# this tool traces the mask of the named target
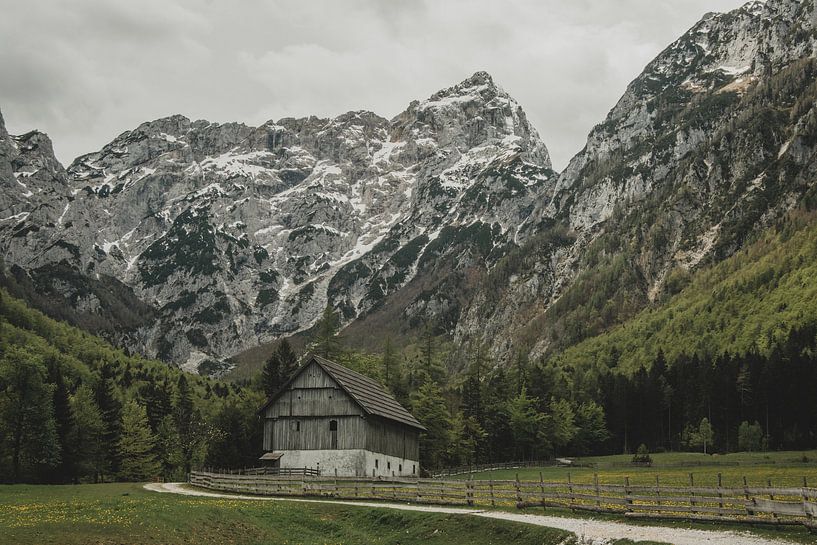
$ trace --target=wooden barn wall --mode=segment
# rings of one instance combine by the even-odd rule
[[[367,417],[366,444],[366,449],[372,451],[411,460],[419,460],[419,430],[385,419],[377,417]]]
[[[286,416],[299,417],[308,417],[354,415],[364,415],[363,411],[320,367],[313,363],[301,373],[285,392],[266,410],[266,418],[273,418]]]
[[[303,450],[332,449],[332,433],[330,429],[330,420],[337,420],[337,449],[360,449],[365,448],[365,439],[366,433],[365,420],[358,416],[334,416],[332,417],[310,417],[306,418],[286,417],[275,420],[266,420],[264,443],[266,450]]]

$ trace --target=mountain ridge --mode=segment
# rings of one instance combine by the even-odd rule
[[[102,275],[119,280],[160,313],[159,322],[140,327],[127,342],[136,350],[186,364],[191,370],[205,358],[234,350],[228,346],[246,334],[265,336],[265,328],[281,334],[309,328],[324,308],[329,286],[347,321],[376,302],[379,297],[401,286],[411,273],[389,261],[394,258],[410,268],[446,225],[469,221],[476,210],[486,222],[506,221],[505,227],[488,228],[490,236],[504,236],[510,225],[506,217],[498,217],[488,205],[494,191],[503,194],[491,201],[504,207],[514,194],[530,199],[530,187],[551,177],[549,154],[517,103],[481,71],[464,81],[413,104],[390,121],[366,111],[350,112],[334,118],[285,118],[256,127],[233,123],[219,125],[175,115],[148,122],[121,134],[101,150],[80,156],[60,174],[61,193],[49,196],[49,203],[34,204],[17,225],[30,231],[22,237],[4,225],[6,261],[33,270],[66,263],[80,275]],[[525,182],[510,188],[490,186],[498,176],[478,179],[480,172],[507,171],[513,176],[513,168],[526,170]],[[277,316],[267,321],[256,309],[272,305]],[[65,296],[88,291],[84,286],[66,286]],[[175,327],[191,320],[214,327]],[[97,296],[73,304],[95,307]],[[19,207],[28,205],[33,195],[23,194]],[[466,212],[457,209],[464,202],[471,208]],[[32,167],[14,178],[38,171]],[[214,220],[231,215],[231,223]],[[349,285],[337,276],[352,276]],[[243,340],[235,346],[246,348],[251,344]]]
[[[35,135],[19,141],[0,133],[0,176],[3,180],[0,244],[13,276],[32,291],[47,289],[83,316],[99,316],[116,304],[99,296],[113,290],[120,300],[145,305],[134,317],[115,311],[106,334],[130,349],[196,370],[201,364],[222,373],[226,358],[274,339],[309,330],[327,304],[338,312],[353,343],[371,346],[370,332],[411,334],[426,324],[458,345],[484,343],[498,363],[518,357],[546,358],[575,343],[602,332],[663,299],[677,281],[705,264],[727,258],[813,193],[816,114],[815,10],[812,2],[773,0],[749,3],[729,13],[706,15],[647,65],[561,173],[553,172],[547,148],[517,102],[482,71],[409,106],[390,120],[364,110],[329,118],[284,118],[253,127],[238,123],[217,124],[177,115],[146,122],[63,168],[49,158],[50,142]]]

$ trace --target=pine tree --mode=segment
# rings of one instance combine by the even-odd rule
[[[155,456],[156,438],[150,428],[145,407],[139,404],[134,399],[126,403],[123,410],[122,431],[118,446],[118,451],[121,462],[119,474],[120,478],[130,481],[141,481],[153,478],[161,474],[161,467]]]
[[[428,381],[417,390],[412,396],[414,415],[427,429],[420,433],[420,458],[421,466],[427,468],[434,468],[441,467],[445,461],[450,442],[450,433],[452,421],[440,388],[434,381]]]
[[[327,359],[335,359],[340,355],[341,349],[340,339],[337,336],[340,326],[339,318],[330,305],[326,305],[322,315],[315,326],[310,345],[312,352],[317,355]]]
[[[74,419],[70,402],[70,392],[63,376],[59,362],[49,358],[48,364],[49,372],[49,382],[54,385],[53,402],[54,415],[58,440],[60,445],[61,463],[55,467],[51,480],[55,482],[69,482],[74,474],[74,465],[76,461],[75,450],[75,444],[70,437],[74,424]]]
[[[278,392],[291,377],[297,369],[298,365],[298,358],[287,339],[282,339],[275,350],[266,362],[262,370],[261,377],[262,388],[265,395],[268,399]]]
[[[383,370],[383,377],[386,384],[390,389],[395,379],[396,368],[397,366],[396,355],[392,344],[391,337],[387,336],[384,343],[383,348],[382,364]]]
[[[288,340],[284,338],[279,343],[277,351],[281,367],[281,385],[290,379],[297,369],[298,367],[298,357],[292,348]]]
[[[172,391],[167,378],[166,378],[160,382],[156,380],[145,383],[139,389],[139,397],[146,408],[151,429],[156,433],[161,421],[173,412],[172,397]]]
[[[119,458],[117,445],[121,436],[122,405],[117,396],[117,391],[113,376],[113,371],[110,365],[106,364],[101,371],[101,375],[95,390],[95,400],[102,416],[103,422],[105,427],[102,434],[102,446],[105,463],[100,472],[103,480],[106,473],[116,474],[119,470]]]
[[[281,388],[281,362],[278,351],[276,349],[267,360],[262,370],[261,377],[262,386],[265,396],[269,399]]]
[[[76,462],[74,469],[74,481],[89,475],[96,477],[101,474],[105,466],[105,460],[102,439],[105,429],[103,418],[94,398],[94,394],[90,387],[81,385],[71,398],[71,408],[74,419],[74,424],[70,438],[75,450]]]
[[[176,424],[185,472],[189,473],[191,469],[193,456],[196,449],[201,439],[199,432],[198,419],[195,414],[191,390],[184,374],[180,374],[177,383],[177,395],[174,409]]]
[[[524,387],[519,394],[508,401],[508,414],[510,427],[513,434],[513,438],[517,453],[525,459],[533,459],[537,456],[550,451],[549,438],[544,434],[546,426],[546,416],[537,410],[538,399],[529,397]]]
[[[166,480],[185,476],[179,474],[178,469],[184,467],[184,458],[181,447],[178,431],[173,416],[168,414],[158,424],[156,433],[158,458],[162,468],[162,473]]]
[[[14,481],[20,481],[26,472],[29,479],[40,480],[44,475],[44,471],[57,466],[60,461],[60,446],[53,411],[53,400],[54,386],[45,382],[46,370],[41,357],[33,354],[21,347],[10,346],[0,359],[0,433],[0,450],[7,450],[11,457],[11,476]]]

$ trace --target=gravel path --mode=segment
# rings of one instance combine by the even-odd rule
[[[654,541],[678,545],[789,545],[789,541],[764,538],[741,532],[705,530],[656,526],[632,525],[625,523],[579,518],[575,518],[445,507],[406,504],[328,500],[319,500],[225,494],[189,488],[183,483],[149,483],[144,487],[151,491],[195,496],[263,501],[283,501],[313,503],[322,503],[416,511],[467,515],[525,523],[567,530],[583,538],[583,542],[593,545],[603,545],[613,539],[629,538],[634,541]]]

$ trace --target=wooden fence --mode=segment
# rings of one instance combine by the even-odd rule
[[[807,487],[805,481],[803,487],[759,487],[745,485],[739,488],[716,486],[662,486],[657,479],[654,485],[631,485],[627,477],[622,484],[601,484],[596,476],[592,484],[573,483],[569,478],[563,482],[533,481],[509,480],[460,480],[339,477],[292,475],[240,475],[198,471],[190,474],[189,482],[193,485],[219,491],[263,495],[317,497],[356,500],[370,499],[418,503],[469,506],[530,508],[535,507],[552,507],[617,514],[633,518],[691,520],[772,524],[776,525],[803,524],[813,530],[817,529],[817,489]]]

